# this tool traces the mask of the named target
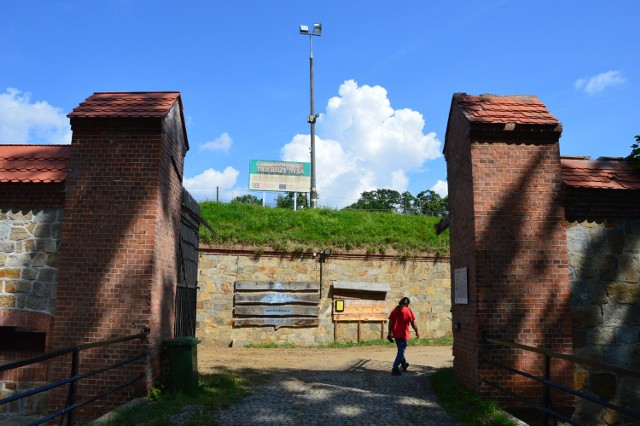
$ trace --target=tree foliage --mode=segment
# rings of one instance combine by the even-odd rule
[[[376,190],[363,192],[359,200],[345,209],[359,209],[376,211],[393,212],[408,214],[413,214],[442,217],[448,214],[448,197],[443,197],[431,190],[426,190],[421,192],[414,196],[408,190],[401,194],[397,191],[389,189],[376,189]]]
[[[640,168],[640,135],[636,135],[635,137],[636,143],[635,143],[631,146],[632,150],[627,159],[634,161],[637,168]]]
[[[387,189],[377,189],[375,190],[362,192],[359,200],[346,208],[349,209],[358,209],[379,211],[392,212],[397,212],[402,205],[402,197],[398,191]]]
[[[414,202],[414,213],[431,216],[442,217],[448,214],[448,196],[443,197],[431,190],[425,190],[418,194]]]
[[[294,192],[288,192],[283,195],[278,195],[276,199],[276,208],[283,208],[293,210],[294,206]],[[309,204],[306,193],[297,193],[296,204],[296,209],[299,210],[309,207]]]
[[[260,199],[253,195],[248,194],[248,195],[237,196],[232,199],[230,203],[240,203],[245,204],[262,205],[262,201]]]

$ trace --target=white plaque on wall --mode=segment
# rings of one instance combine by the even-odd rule
[[[467,279],[468,275],[467,266],[462,268],[458,268],[454,270],[454,292],[454,300],[456,304],[468,304],[468,284]]]

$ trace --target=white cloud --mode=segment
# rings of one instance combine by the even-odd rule
[[[359,86],[354,80],[347,80],[340,86],[338,95],[329,100],[324,113],[320,115],[317,123],[316,150],[316,178],[320,205],[332,207],[343,207],[356,201],[362,192],[382,188],[394,189],[402,193],[408,189],[410,173],[422,171],[425,162],[441,157],[440,142],[434,133],[422,133],[425,125],[423,116],[419,112],[408,109],[393,109],[387,96],[387,91],[381,86]],[[298,135],[281,149],[281,158],[286,161],[309,161],[309,135]]]
[[[185,178],[183,182],[184,187],[198,200],[214,200],[219,196],[221,201],[229,201],[235,195],[234,188],[237,182],[239,171],[229,165],[221,172],[210,168],[192,178]]]
[[[604,72],[591,77],[583,78],[577,80],[574,85],[577,90],[584,90],[587,94],[592,95],[599,93],[610,87],[624,84],[627,80],[623,77],[619,71],[611,71]]]
[[[54,107],[45,101],[30,102],[31,94],[14,88],[7,88],[5,93],[0,93],[0,144],[67,144],[71,142],[71,131],[69,120],[60,108]]]
[[[444,197],[448,196],[448,183],[444,181],[440,180],[438,180],[434,186],[430,189],[442,197]]]
[[[224,132],[217,138],[212,141],[207,142],[200,145],[200,151],[205,150],[219,151],[228,152],[233,144],[233,140],[228,133]]]

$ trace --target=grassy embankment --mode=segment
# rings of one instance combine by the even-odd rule
[[[213,236],[207,229],[201,227],[201,243],[216,245],[253,247],[258,254],[263,250],[269,249],[301,253],[329,249],[340,252],[362,251],[368,254],[396,254],[403,257],[410,257],[428,253],[438,255],[449,255],[449,238],[448,231],[440,235],[435,234],[434,226],[440,219],[435,217],[406,215],[354,210],[311,209],[296,211],[245,204],[205,202],[201,204],[201,214],[217,233]]]

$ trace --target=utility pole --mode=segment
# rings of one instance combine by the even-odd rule
[[[307,119],[307,120],[310,125],[310,146],[311,168],[310,199],[310,207],[313,209],[317,208],[317,202],[318,196],[316,188],[316,172],[315,149],[315,123],[318,116],[315,114],[314,107],[314,70],[312,42],[313,36],[321,36],[322,32],[322,24],[316,23],[313,25],[313,29],[310,33],[308,26],[300,25],[300,34],[309,36],[310,44],[310,53],[309,57],[310,69],[310,114]]]

